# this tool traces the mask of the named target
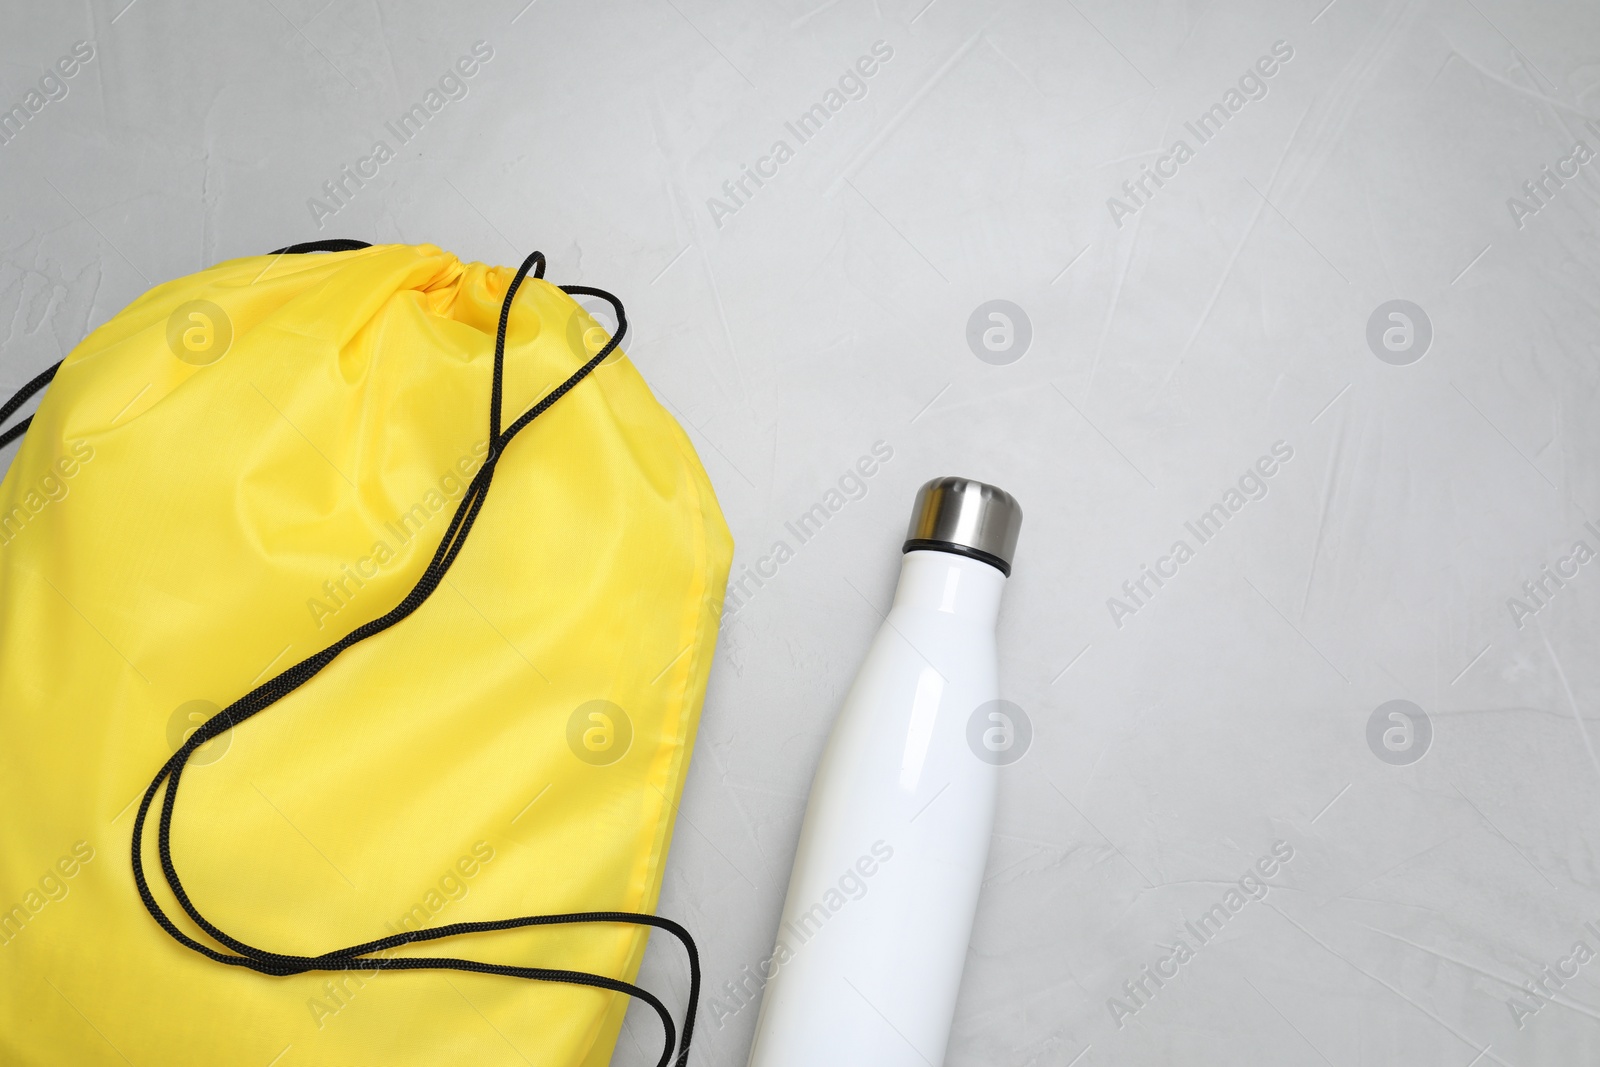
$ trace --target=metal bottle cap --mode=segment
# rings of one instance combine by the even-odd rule
[[[1022,518],[1021,506],[1011,495],[996,487],[976,480],[958,477],[941,477],[927,482],[918,491],[903,551],[930,549],[964,555],[986,562],[1009,576]]]

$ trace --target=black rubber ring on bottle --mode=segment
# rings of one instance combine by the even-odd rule
[[[1002,574],[1009,578],[1011,571],[1010,563],[995,555],[969,546],[939,540],[914,538],[906,540],[901,548],[903,553],[918,550],[927,550],[940,551],[965,556],[986,563],[1000,570]]]

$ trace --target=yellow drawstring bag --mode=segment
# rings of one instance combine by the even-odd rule
[[[609,293],[547,284],[537,252],[518,271],[462,262],[436,248],[328,242],[230,262],[150,290],[0,410],[1,421],[55,374],[0,491],[0,1063],[8,1065],[600,1065],[608,1062],[630,996],[645,998],[664,1023],[666,1053],[686,1054],[700,974],[688,933],[652,912],[709,670],[732,545],[709,482],[687,438],[617,348],[626,319]],[[651,926],[669,931],[688,948],[690,987],[660,999],[633,985]],[[610,339],[570,293],[611,300],[620,325]],[[688,1003],[680,1030],[662,1001]]]

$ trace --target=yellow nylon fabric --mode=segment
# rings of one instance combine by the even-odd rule
[[[205,714],[396,605],[424,570],[485,451],[494,333],[512,269],[464,263],[432,246],[387,246],[345,253],[242,258],[155,288],[90,335],[61,366],[0,489],[0,1064],[270,1065],[606,1064],[629,998],[600,990],[449,971],[267,976],[206,960],[167,937],[138,900],[128,857],[137,797]],[[228,933],[269,951],[312,955],[418,926],[582,910],[653,911],[712,656],[733,543],[691,442],[620,353],[605,362],[510,443],[471,535],[443,584],[411,618],[347,651],[307,685],[198,752],[183,775],[172,837],[177,868],[200,911]],[[594,321],[554,285],[528,277],[513,304],[506,353],[506,425],[598,350]],[[648,934],[633,926],[584,926],[474,935],[398,951],[634,977]],[[198,299],[222,308],[233,337],[223,356],[204,363],[168,325],[205,330],[184,308]],[[205,941],[166,889],[154,849],[159,800],[145,833],[147,876],[170,916]],[[675,988],[654,990],[681,1020],[687,968]]]

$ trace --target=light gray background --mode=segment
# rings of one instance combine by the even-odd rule
[[[1240,2],[705,0],[381,5],[364,0],[8,4],[0,37],[0,103],[9,108],[75,40],[93,39],[98,55],[0,154],[0,385],[16,387],[155,282],[293,241],[332,236],[439,244],[466,257],[511,264],[543,248],[554,280],[608,287],[630,307],[630,354],[698,447],[739,545],[736,571],[755,561],[878,440],[894,457],[724,628],[660,908],[699,936],[707,981],[696,1063],[742,1065],[756,1010],[716,1011],[723,983],[768,954],[811,774],[832,717],[893,590],[902,527],[916,485],[945,472],[992,480],[1020,498],[1027,518],[1000,628],[1004,693],[1033,716],[1034,749],[1003,774],[1001,806],[949,1064],[1570,1064],[1600,1059],[1600,959],[1518,1029],[1507,998],[1600,924],[1596,845],[1600,563],[1589,563],[1519,628],[1507,602],[1598,519],[1596,161],[1519,226],[1506,201],[1581,140],[1600,148],[1600,8],[1501,0]],[[1120,1029],[1106,1003],[1278,839],[1296,850],[1265,902],[1251,904]],[[320,231],[306,204],[479,39],[495,49],[483,72]],[[1106,603],[1279,440],[1294,457],[1148,604],[1117,627]],[[894,57],[735,214],[715,222],[706,200],[760,156],[878,40]],[[1435,736],[1421,761],[1394,767],[1368,749],[1367,718],[1392,698],[1424,708]],[[1424,359],[1394,367],[1368,349],[1368,317],[1393,298],[1416,302],[1435,332]],[[1020,361],[993,366],[967,347],[968,315],[992,298],[1025,308],[1034,338]],[[1294,56],[1208,145],[1183,129],[1281,39]],[[1134,216],[1114,222],[1106,200],[1182,136],[1196,155]],[[635,1011],[615,1062],[654,1062],[658,1023]],[[682,958],[661,946],[643,979],[682,1003]]]

